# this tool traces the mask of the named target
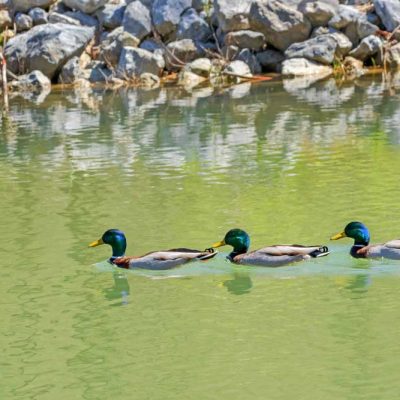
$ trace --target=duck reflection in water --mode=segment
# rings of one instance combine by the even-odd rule
[[[223,282],[222,285],[227,288],[228,292],[237,295],[249,294],[253,286],[253,283],[248,273],[244,272],[235,272],[233,275],[233,279],[230,279]]]
[[[345,287],[345,289],[349,290],[354,293],[359,295],[368,293],[368,289],[372,282],[371,276],[367,274],[359,274],[354,277],[348,281],[348,283]]]
[[[106,299],[110,301],[121,299],[121,303],[112,303],[113,306],[125,305],[129,303],[130,289],[129,283],[124,272],[119,270],[114,270],[112,273],[114,283],[112,287],[106,288],[102,290]]]

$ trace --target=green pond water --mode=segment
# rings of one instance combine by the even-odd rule
[[[1,289],[0,308],[0,398],[5,400],[24,399],[244,400],[273,399],[398,399],[400,366],[400,262],[355,260],[349,257],[350,239],[329,243],[329,237],[342,229],[349,220],[361,220],[370,227],[373,243],[400,237],[400,80],[384,81],[380,75],[350,83],[327,80],[308,85],[302,80],[245,84],[225,89],[199,88],[189,92],[175,87],[150,90],[54,91],[45,98],[12,98],[9,122],[3,119],[0,140]],[[127,234],[129,255],[139,255],[149,251],[181,246],[204,249],[220,239],[232,227],[240,227],[250,232],[253,248],[273,243],[328,244],[332,252],[328,257],[276,269],[236,266],[224,261],[229,248],[224,248],[213,261],[188,265],[169,271],[120,270],[107,263],[110,247],[87,248],[108,228],[119,228]]]

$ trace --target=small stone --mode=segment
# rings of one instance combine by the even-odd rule
[[[107,0],[64,0],[62,1],[66,4],[65,5],[72,9],[80,11],[86,14],[91,14],[102,7],[107,3]]]
[[[50,89],[51,85],[51,81],[40,71],[36,70],[27,74],[19,76],[18,80],[14,80],[10,84],[12,88],[20,90],[35,91],[40,91]]]
[[[93,27],[97,27],[98,23],[97,19],[84,13],[80,11],[68,11],[66,12],[65,12],[64,16],[69,17],[79,22],[79,25],[84,26]]]
[[[313,61],[308,60],[304,58],[294,58],[283,61],[282,66],[282,74],[285,75],[301,76],[312,75],[316,75],[327,76],[331,75],[333,71],[332,67],[325,65],[320,64]]]
[[[107,82],[112,76],[112,72],[107,68],[106,64],[100,61],[92,61],[83,72],[84,76],[84,79],[87,79],[90,83]]]
[[[285,56],[290,59],[293,58],[306,58],[313,61],[328,65],[333,62],[337,45],[337,42],[329,35],[321,35],[303,42],[299,43],[294,43],[288,47],[288,48],[285,52]]]
[[[165,54],[166,66],[168,70],[173,71],[179,69],[188,63],[202,56],[203,56],[203,51],[197,46],[193,40],[189,39],[185,39],[181,40],[172,42],[167,45],[167,49]]]
[[[15,11],[20,12],[26,12],[30,10],[31,8],[35,7],[39,7],[47,9],[50,6],[56,1],[54,0],[12,0],[11,2]]]
[[[352,22],[356,22],[362,15],[358,10],[353,7],[341,4],[338,8],[337,13],[329,21],[329,26],[339,30],[344,28]]]
[[[388,65],[392,68],[399,68],[400,66],[400,43],[390,47],[387,52],[387,59]]]
[[[147,88],[155,88],[159,86],[160,84],[160,78],[156,75],[149,73],[144,73],[140,75],[139,80],[140,85]]]
[[[56,12],[51,12],[48,17],[48,19],[49,23],[54,24],[60,23],[63,24],[73,25],[77,26],[81,26],[80,22],[78,20],[68,16],[67,15]]]
[[[72,58],[62,67],[60,74],[58,78],[58,82],[64,84],[68,84],[73,83],[77,80],[85,77],[82,69],[81,67],[80,58],[76,56]]]
[[[281,70],[282,63],[285,58],[284,54],[276,50],[270,49],[266,49],[266,50],[257,54],[257,58],[259,62],[263,69],[268,70],[266,71],[280,72]]]
[[[357,77],[363,74],[364,73],[363,62],[363,61],[356,59],[352,57],[349,56],[344,59],[343,63],[343,67],[346,73],[346,75],[351,76]]]
[[[185,39],[190,39],[200,41],[207,41],[212,37],[212,33],[210,28],[207,22],[198,15],[195,9],[190,8],[183,13],[181,19],[177,28],[176,37],[178,40]]]
[[[221,28],[223,32],[228,32],[232,31],[250,29],[249,18],[250,7],[252,3],[252,0],[238,0],[234,1],[230,0],[214,0],[214,8],[215,16],[217,20],[217,25]]]
[[[41,8],[37,7],[35,7],[29,10],[29,16],[31,17],[34,26],[48,23],[48,16],[46,11]]]
[[[163,53],[165,52],[165,48],[159,42],[154,39],[146,39],[141,43],[139,47],[145,50],[152,52],[159,51]]]
[[[209,4],[209,0],[193,0],[192,3],[192,7],[198,12],[202,12]]]
[[[206,80],[206,78],[202,76],[196,74],[186,69],[184,69],[180,71],[178,78],[178,85],[184,86],[186,89],[190,89],[198,85]]]
[[[225,35],[224,42],[226,46],[232,45],[236,46],[242,49],[247,48],[256,51],[260,50],[266,45],[264,33],[247,30],[239,30],[241,31],[230,32]]]
[[[182,13],[186,10],[192,6],[192,0],[155,0],[152,6],[152,18],[154,26],[159,33],[163,36],[165,36],[173,32],[176,28],[180,20]]]
[[[227,64],[227,65],[224,70],[224,72],[228,75],[242,77],[252,77],[251,70],[250,72],[250,67],[244,62],[240,60],[236,60]]]
[[[240,51],[239,47],[232,45],[228,45],[230,46],[223,46],[221,50],[223,57],[227,59],[228,60],[232,60],[238,55]]]
[[[125,31],[138,38],[139,41],[151,33],[152,27],[151,17],[149,9],[145,6],[138,0],[129,4],[126,9],[124,15],[122,24]]]
[[[379,30],[378,26],[375,25],[371,23],[365,18],[359,18],[357,21],[357,34],[359,39],[361,40],[368,36],[373,35],[375,35],[378,30]]]
[[[111,4],[107,3],[103,8],[99,9],[96,13],[97,17],[104,28],[111,29],[111,30],[117,28],[123,24],[123,19],[126,8],[126,6],[122,4]]]
[[[235,58],[235,60],[238,60],[242,61],[248,65],[252,74],[260,74],[262,70],[262,68],[256,56],[248,49],[242,49],[239,53]]]
[[[376,54],[381,51],[382,47],[382,43],[381,39],[376,36],[372,35],[365,38],[360,42],[359,46],[350,52],[349,55],[357,59],[364,61],[368,58]]]
[[[188,69],[195,74],[200,76],[207,77],[210,75],[211,67],[212,69],[212,64],[210,60],[206,58],[200,58],[195,60],[187,65]]]
[[[14,21],[16,26],[17,32],[20,32],[28,30],[32,28],[33,24],[32,18],[29,16],[25,14],[20,13],[16,13]]]
[[[314,27],[323,26],[327,24],[330,19],[334,16],[337,10],[339,4],[338,1],[328,1],[308,0],[304,0],[299,3],[298,10],[301,12],[309,19],[311,23]]]
[[[376,14],[380,17],[387,31],[391,32],[397,28],[400,24],[400,0],[374,0],[373,2],[375,9]]]
[[[160,56],[143,49],[131,47],[124,47],[120,57],[117,69],[117,75],[122,79],[129,79],[133,77],[138,77],[144,73],[150,73],[161,77],[161,75],[165,65],[164,59]]]
[[[13,26],[12,25],[12,19],[9,11],[2,9],[4,10],[0,10],[0,29],[3,31],[5,28]]]

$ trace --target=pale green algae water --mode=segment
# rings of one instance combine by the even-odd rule
[[[390,88],[380,77],[361,78],[354,85],[328,80],[305,88],[302,82],[269,82],[217,91],[205,88],[188,93],[180,89],[77,92],[53,92],[43,102],[14,99],[11,105],[12,125],[4,123],[0,141],[1,234],[0,399],[29,399],[241,400],[248,399],[396,399],[399,393],[400,353],[400,262],[355,260],[348,256],[351,240],[329,243],[328,238],[356,218],[369,225],[374,243],[400,237],[400,97],[395,81]],[[232,227],[245,228],[252,236],[252,248],[277,243],[329,244],[333,252],[329,257],[278,269],[231,266],[223,259],[228,248],[213,261],[185,266],[168,272],[121,271],[103,262],[111,253],[107,246],[88,250],[87,243],[99,238],[105,229],[117,227],[127,232],[129,255],[178,246],[204,248],[218,240]]]

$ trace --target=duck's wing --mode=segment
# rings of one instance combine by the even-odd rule
[[[264,266],[273,267],[277,267],[300,261],[314,257],[321,257],[329,254],[328,248],[324,246],[313,246],[291,245],[277,245],[275,246],[270,246],[234,257],[233,261],[236,263],[242,264]]]
[[[363,248],[356,253],[360,254],[364,254],[368,258],[384,258],[396,260],[400,260],[400,240],[398,239],[381,244],[370,245]]]
[[[140,257],[121,257],[114,260],[114,264],[120,267],[127,268],[137,268],[157,270],[169,269],[188,262],[197,260],[202,261],[209,259],[215,256],[217,252],[194,250],[192,249],[181,248],[177,249],[173,249],[164,251],[159,251],[148,253]]]

